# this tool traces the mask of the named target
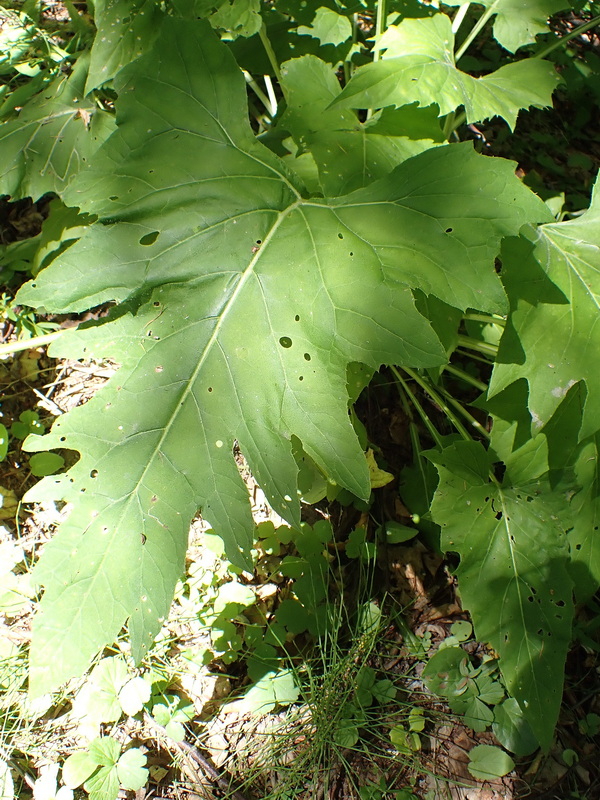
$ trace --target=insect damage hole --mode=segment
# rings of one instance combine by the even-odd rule
[[[148,246],[154,244],[161,232],[157,231],[153,231],[153,232],[146,234],[139,239],[139,244],[144,246]]]
[[[279,339],[280,344],[283,348],[288,349],[292,347],[292,340],[290,337],[284,336]]]

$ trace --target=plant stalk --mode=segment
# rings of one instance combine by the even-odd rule
[[[496,324],[502,327],[506,326],[506,322],[505,318],[498,316],[494,316],[472,312],[470,312],[463,315],[463,320],[469,320],[479,322],[486,324]]]
[[[404,392],[408,397],[421,418],[431,437],[439,449],[442,449],[442,441],[439,433],[431,421],[429,417],[408,385],[397,368],[394,366],[389,367]]]
[[[386,27],[387,13],[387,4],[386,0],[378,0],[377,4],[375,28],[376,44],[385,31]],[[375,62],[381,59],[382,56],[381,51],[378,47],[375,51],[374,58]]]
[[[498,0],[484,12],[467,36],[462,44],[455,54],[455,62],[458,62],[467,50],[473,41],[490,19],[496,12],[496,5],[498,4]]]
[[[271,103],[269,99],[251,75],[244,70],[243,72],[246,83],[250,86],[263,105],[268,116],[272,118],[271,107]]]
[[[431,399],[446,415],[461,436],[468,441],[472,441],[472,437],[451,408],[447,404],[440,394],[432,388],[430,384],[426,381],[415,371],[411,369],[403,367],[407,375],[412,379],[428,394]]]
[[[466,15],[471,4],[470,0],[462,4],[459,8],[452,22],[452,30],[455,36],[463,22]]]
[[[539,59],[546,57],[550,53],[557,49],[588,30],[594,27],[600,23],[600,15],[597,15],[587,22],[583,23],[568,33],[544,48],[533,57]]]
[[[458,335],[458,345],[471,350],[485,354],[493,358],[497,357],[498,350],[498,346],[490,343],[479,341],[463,335]]]
[[[263,22],[259,31],[259,36],[264,47],[270,63],[274,71],[275,76],[282,87],[281,71],[272,46],[266,31],[266,24]]]
[[[488,388],[487,384],[477,379],[461,369],[451,364],[447,364],[443,369],[458,378],[469,384],[480,391],[485,392]]]
[[[61,330],[31,338],[26,340],[18,340],[11,342],[0,344],[0,356],[9,355],[21,351],[36,348],[50,343],[64,334],[67,329],[61,329]]]

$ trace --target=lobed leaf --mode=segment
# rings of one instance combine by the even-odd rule
[[[359,68],[334,103],[354,108],[380,108],[392,105],[398,107],[415,102],[422,106],[438,104],[440,116],[456,110],[460,106],[464,106],[467,122],[472,123],[500,115],[513,129],[520,109],[550,106],[552,93],[560,80],[552,64],[539,59],[528,59],[508,64],[479,79],[456,69],[454,57],[454,37],[450,20],[445,14],[439,13],[428,19],[406,19],[397,26],[390,26],[378,42],[378,48],[385,51],[382,59]]]
[[[459,553],[461,559],[457,572],[464,607],[471,613],[477,637],[492,646],[500,656],[500,665],[507,689],[518,701],[528,722],[543,748],[549,748],[561,702],[565,660],[570,638],[573,611],[572,584],[567,568],[569,554],[567,540],[561,520],[568,514],[567,500],[540,481],[521,486],[492,482],[489,476],[491,456],[486,467],[484,447],[474,442],[458,442],[439,453],[432,451],[427,455],[438,467],[440,481],[432,506],[432,517],[442,528],[442,549]],[[479,475],[473,469],[456,474],[454,464],[461,461],[472,466],[480,464]]]
[[[435,109],[421,109],[409,106],[398,110],[389,109],[377,118],[361,123],[354,111],[336,106],[328,108],[342,92],[334,69],[316,56],[307,55],[282,64],[282,85],[286,99],[286,109],[280,121],[281,126],[290,132],[301,151],[312,153],[318,168],[320,187],[325,195],[345,194],[384,176],[408,158],[444,141]]]
[[[67,201],[99,217],[80,239],[20,291],[18,302],[64,311],[80,311],[105,302],[118,303],[108,318],[66,334],[53,345],[53,353],[78,357],[110,357],[121,365],[117,374],[92,401],[57,420],[48,436],[29,438],[28,449],[65,448],[80,451],[80,459],[67,473],[45,479],[28,494],[28,499],[65,499],[74,511],[46,548],[35,575],[46,590],[36,622],[31,657],[31,691],[37,694],[82,671],[97,650],[114,639],[128,618],[134,656],[140,658],[161,626],[183,565],[189,522],[198,508],[224,539],[229,559],[246,567],[253,531],[246,490],[232,454],[237,442],[274,509],[298,526],[297,469],[290,442],[294,436],[328,478],[364,498],[370,494],[369,468],[347,413],[347,368],[357,361],[374,370],[383,362],[425,367],[443,363],[447,355],[430,324],[416,309],[410,287],[438,295],[460,308],[505,309],[506,299],[493,265],[501,237],[516,234],[524,222],[547,218],[546,207],[515,178],[511,163],[475,155],[470,145],[436,148],[403,163],[392,175],[350,195],[329,200],[304,198],[282,162],[255,139],[245,113],[245,82],[227,49],[206,24],[167,18],[155,50],[118,73],[118,127],[86,172],[66,191]]]

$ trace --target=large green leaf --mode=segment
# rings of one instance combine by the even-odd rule
[[[547,219],[546,207],[516,179],[512,163],[476,155],[469,145],[436,148],[407,161],[386,178],[352,194],[332,200],[303,198],[279,159],[255,139],[247,119],[244,80],[227,49],[204,23],[167,19],[154,51],[118,73],[118,129],[66,195],[67,201],[99,216],[83,237],[20,291],[19,302],[76,312],[107,301],[119,303],[109,318],[66,334],[53,345],[54,355],[111,357],[122,367],[96,398],[56,421],[49,436],[28,439],[29,449],[69,448],[82,454],[74,467],[37,485],[27,498],[62,498],[73,504],[71,515],[48,546],[35,574],[46,590],[36,622],[31,657],[31,691],[39,692],[84,669],[96,649],[113,640],[128,617],[135,657],[150,644],[168,610],[174,585],[183,564],[189,521],[198,508],[223,537],[231,561],[246,566],[253,533],[247,495],[232,453],[236,441],[275,510],[298,525],[297,469],[290,442],[293,435],[328,478],[364,498],[370,494],[369,470],[347,413],[346,368],[355,361],[374,369],[383,363],[429,366],[444,362],[446,354],[429,323],[415,308],[410,286],[438,295],[462,308],[505,309],[505,297],[493,265],[501,237],[516,233],[526,220]]]
[[[3,156],[0,165],[0,194],[10,195],[14,199],[30,196],[36,199],[49,192],[61,193],[75,176],[88,165],[92,155],[112,131],[114,127],[113,117],[99,108],[92,99],[85,99],[83,92],[89,65],[89,56],[83,55],[77,62],[71,76],[61,75],[27,103],[17,117],[0,125],[0,148]]]
[[[308,55],[282,64],[282,84],[286,98],[286,110],[281,119],[281,125],[290,132],[302,151],[308,150],[313,155],[319,171],[320,186],[325,195],[344,194],[387,174],[402,161],[444,140],[437,117],[437,110],[416,108],[411,106],[396,110],[388,110],[379,117],[360,123],[354,110],[327,107],[342,92],[334,68],[315,56]]]
[[[600,351],[600,192],[597,181],[590,208],[581,216],[570,221],[543,225],[530,234],[537,263],[521,249],[508,249],[503,271],[510,295],[517,298],[509,325],[503,338],[490,386],[491,396],[520,378],[526,378],[529,385],[529,404],[534,430],[542,428],[552,416],[571,387],[584,380],[587,392],[580,435],[584,439],[600,429],[600,381],[597,370],[592,367]]]
[[[398,107],[415,102],[425,107],[437,103],[441,115],[447,114],[464,105],[467,122],[472,123],[499,115],[513,128],[520,109],[550,105],[552,93],[559,80],[552,64],[539,59],[529,59],[511,63],[481,78],[475,78],[457,69],[454,58],[454,36],[449,18],[441,13],[427,19],[408,19],[396,26],[390,26],[378,42],[378,47],[385,50],[382,59],[359,68],[335,102],[353,108],[379,108],[394,105]]]
[[[550,745],[561,701],[565,659],[569,643],[573,612],[572,583],[567,570],[569,550],[561,520],[567,513],[567,500],[540,481],[521,486],[500,485],[489,476],[491,458],[478,443],[458,442],[440,453],[432,452],[428,456],[438,467],[440,481],[432,506],[432,517],[442,528],[442,548],[460,554],[460,564],[457,571],[463,605],[472,614],[478,639],[490,643],[500,656],[500,665],[509,692],[519,701],[526,719],[544,749]]]

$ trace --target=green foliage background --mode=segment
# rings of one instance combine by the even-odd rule
[[[549,746],[561,698],[563,666],[571,634],[574,578],[578,600],[594,593],[599,579],[597,441],[600,416],[597,370],[600,245],[597,192],[588,211],[575,219],[556,222],[547,206],[514,175],[514,163],[477,154],[471,144],[453,142],[461,121],[472,123],[499,115],[512,127],[521,108],[547,106],[560,79],[551,62],[531,52],[477,78],[456,66],[462,51],[448,15],[416,5],[414,16],[399,4],[371,62],[359,46],[354,6],[238,3],[96,0],[92,49],[83,46],[69,72],[43,75],[19,114],[12,103],[0,110],[1,192],[15,198],[53,192],[86,215],[64,227],[54,259],[18,293],[18,303],[52,312],[76,313],[110,303],[109,316],[64,334],[51,347],[54,356],[112,358],[121,365],[116,375],[89,403],[58,419],[49,434],[27,439],[28,450],[74,449],[81,457],[66,473],[46,478],[28,493],[27,500],[67,500],[74,508],[45,550],[34,576],[45,592],[36,620],[31,657],[31,693],[39,694],[84,671],[92,658],[127,622],[136,659],[150,647],[168,610],[186,551],[189,521],[199,509],[224,540],[229,559],[247,567],[254,530],[246,493],[232,453],[236,442],[274,508],[296,528],[300,521],[295,440],[329,480],[366,501],[370,493],[369,467],[349,417],[348,369],[358,361],[371,372],[386,364],[423,371],[446,365],[463,311],[507,318],[485,405],[493,421],[489,449],[469,438],[427,453],[440,474],[430,516],[442,528],[442,548],[460,554],[459,588],[478,635],[498,652],[505,681],[544,748]],[[498,41],[511,53],[533,42],[561,2],[497,2],[481,4]],[[277,77],[282,95],[269,131],[257,137],[248,117],[246,80],[240,68]],[[347,77],[340,91],[337,67],[343,62]],[[446,318],[435,298],[454,309]]]

